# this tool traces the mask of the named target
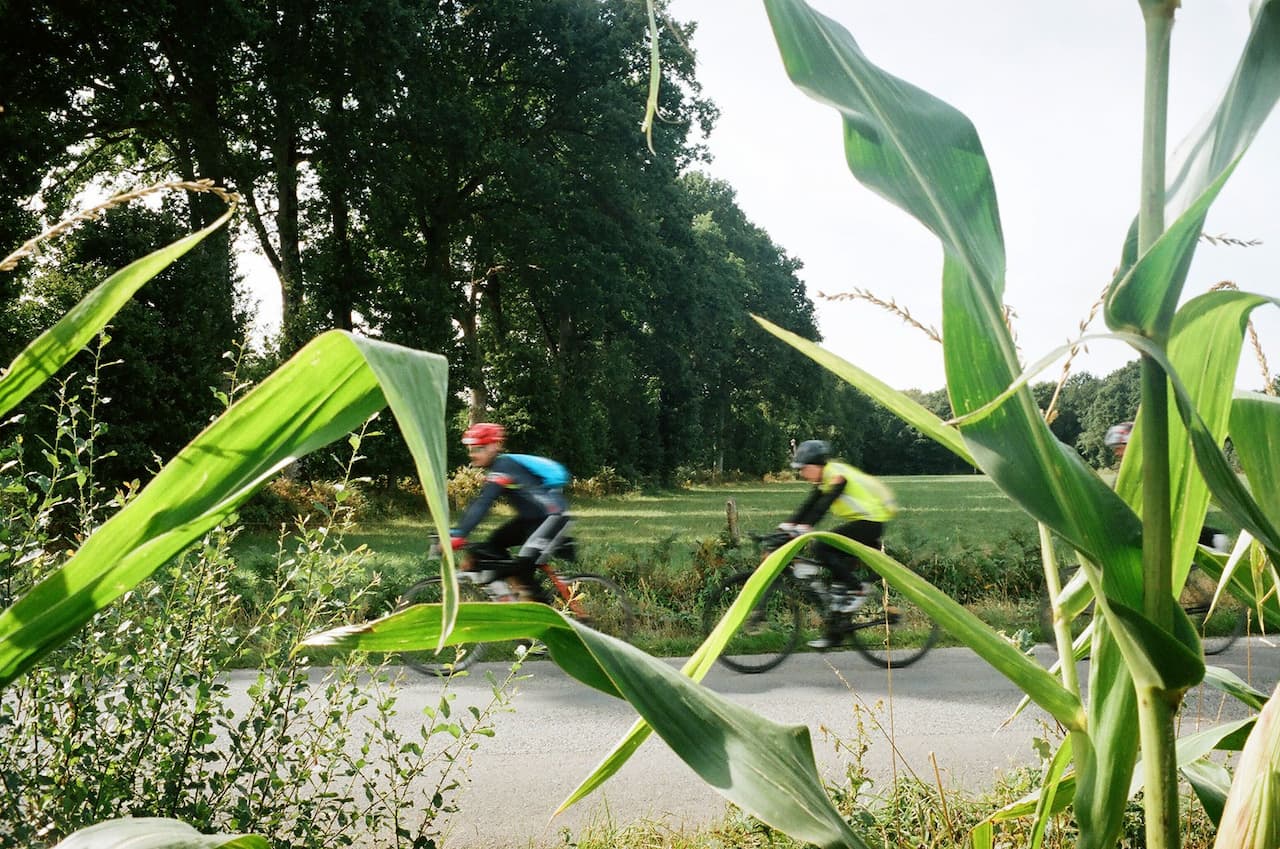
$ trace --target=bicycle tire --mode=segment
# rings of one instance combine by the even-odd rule
[[[783,662],[797,647],[804,631],[807,605],[799,587],[787,576],[774,581],[728,642],[717,660],[728,668],[743,674],[757,674],[773,669]],[[704,634],[710,634],[739,595],[753,572],[742,572],[731,576],[711,591],[703,612]]]
[[[554,592],[555,606],[578,621],[599,632],[629,642],[635,627],[635,615],[633,606],[619,586],[609,578],[596,574],[582,573],[559,577],[572,588],[572,602],[567,602]]]
[[[447,677],[464,671],[482,659],[486,652],[486,643],[475,643],[461,646],[446,646],[437,653],[431,649],[399,652],[402,662],[420,673],[442,677]],[[440,577],[433,577],[419,582],[406,589],[397,601],[394,610],[398,612],[412,605],[422,603],[440,603],[442,599],[442,583]],[[487,596],[481,588],[469,581],[459,581],[460,602],[488,602]]]
[[[1210,609],[1216,589],[1216,583],[1200,568],[1192,568],[1178,600],[1192,622],[1199,636],[1205,656],[1213,656],[1227,651],[1245,631],[1247,623],[1247,608],[1229,593],[1224,592],[1210,616]]]
[[[886,586],[881,582],[869,595],[866,602],[856,611],[849,615],[851,622],[849,641],[855,650],[867,661],[880,668],[904,668],[917,662],[926,655],[937,641],[940,633],[939,626],[922,609],[896,594],[889,595],[886,605]]]

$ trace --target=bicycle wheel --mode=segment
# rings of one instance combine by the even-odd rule
[[[632,606],[621,589],[611,580],[603,576],[591,574],[565,575],[561,579],[571,587],[571,597],[567,602],[556,595],[554,606],[563,610],[578,621],[600,632],[628,642],[634,629],[635,617]]]
[[[784,577],[774,581],[728,642],[719,659],[722,664],[740,673],[760,673],[775,668],[795,650],[804,632],[806,621],[813,620],[810,624],[815,630],[820,627],[821,617],[807,604],[803,603],[801,592],[789,578]],[[744,572],[732,576],[711,592],[703,613],[704,634],[709,634],[740,594],[751,572]]]
[[[882,668],[900,668],[908,666],[923,658],[939,638],[939,627],[924,611],[881,582],[872,586],[865,603],[851,614],[849,639],[854,648],[871,663]]]
[[[1212,578],[1199,568],[1192,568],[1179,599],[1180,604],[1191,620],[1201,639],[1204,655],[1211,656],[1219,654],[1230,648],[1245,630],[1248,612],[1244,604],[1229,593],[1224,592],[1210,615],[1216,584]]]
[[[461,646],[447,646],[437,653],[429,649],[401,652],[400,657],[405,664],[426,675],[449,676],[467,669],[483,657],[486,647],[484,642]],[[407,589],[396,602],[395,608],[397,612],[415,604],[426,603],[440,603],[442,599],[442,585],[439,576],[421,581]],[[487,602],[487,596],[481,588],[468,581],[459,581],[460,602]]]

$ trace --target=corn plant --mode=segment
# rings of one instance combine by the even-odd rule
[[[867,372],[765,321],[761,325],[867,392],[913,426],[983,470],[1042,525],[1047,579],[1057,580],[1050,533],[1066,539],[1081,561],[1080,580],[1054,594],[1060,657],[1087,652],[1091,659],[1088,702],[1067,662],[1055,677],[926,581],[880,552],[826,534],[819,537],[860,557],[1011,680],[1069,731],[1029,808],[1037,846],[1050,815],[1071,803],[1083,846],[1112,846],[1119,839],[1130,794],[1142,789],[1148,846],[1177,847],[1177,768],[1182,767],[1209,813],[1220,815],[1223,841],[1254,833],[1277,799],[1272,784],[1258,780],[1274,757],[1274,724],[1250,720],[1177,742],[1173,721],[1184,692],[1206,679],[1269,713],[1280,709],[1223,672],[1207,671],[1197,634],[1174,600],[1194,558],[1223,567],[1195,547],[1210,496],[1274,557],[1280,546],[1275,522],[1276,482],[1263,471],[1280,423],[1274,398],[1230,392],[1250,311],[1274,299],[1243,292],[1216,291],[1179,305],[1189,264],[1210,205],[1280,94],[1280,2],[1255,3],[1253,30],[1228,90],[1165,176],[1164,122],[1169,44],[1175,1],[1142,0],[1148,55],[1142,203],[1104,307],[1110,336],[1130,343],[1143,359],[1143,409],[1115,491],[1053,437],[1026,384],[1041,367],[1020,364],[1002,305],[1005,270],[1003,238],[991,172],[975,128],[959,111],[869,62],[846,30],[798,0],[764,0],[787,71],[799,88],[842,113],[847,164],[860,181],[919,220],[943,242],[943,341],[950,398],[959,419],[946,423]],[[589,683],[632,700],[643,718],[565,804],[603,783],[654,729],[680,753],[703,717],[663,710],[678,693],[685,704],[715,704],[677,680],[643,679],[654,705],[619,682],[626,650],[531,608],[502,621],[465,612],[458,629],[474,639],[509,638],[539,615],[547,620],[539,630],[560,662],[572,671],[584,649],[598,660],[575,674]],[[735,606],[683,670],[699,678],[752,601],[796,550],[793,544],[766,560]],[[724,795],[794,836],[809,825],[797,819],[795,785],[783,780],[768,801],[731,779]],[[314,640],[389,649],[439,614],[425,610]],[[1223,581],[1265,621],[1280,622],[1259,568]],[[1238,748],[1247,734],[1249,751],[1234,782],[1206,767],[1203,756],[1213,748]],[[1094,598],[1101,613],[1079,644],[1073,646],[1066,621]],[[819,845],[861,845],[847,829],[836,827],[803,834]],[[1248,489],[1236,478],[1221,449],[1228,430],[1250,480]],[[743,767],[768,768],[767,753],[752,749],[733,753]],[[713,783],[733,770],[694,766]],[[991,845],[990,822],[974,832],[975,843]]]
[[[1220,290],[1178,305],[1206,213],[1280,95],[1280,2],[1256,3],[1250,36],[1227,92],[1166,169],[1165,133],[1170,35],[1177,1],[1139,0],[1146,27],[1147,62],[1141,199],[1103,310],[1111,336],[1130,343],[1142,358],[1143,396],[1136,433],[1114,492],[1051,434],[1025,385],[1039,367],[1022,368],[1003,315],[1004,246],[993,181],[977,132],[964,114],[869,62],[847,30],[800,3],[765,0],[787,71],[798,87],[841,112],[849,170],[865,185],[911,214],[939,238],[943,247],[943,343],[948,389],[957,420],[945,424],[861,370],[763,321],[767,328],[862,388],[921,430],[974,462],[1047,529],[1067,540],[1080,558],[1082,578],[1056,604],[1061,657],[1073,656],[1065,620],[1092,596],[1102,613],[1087,636],[1091,678],[1087,705],[1066,663],[1061,684],[1009,656],[985,627],[879,552],[857,549],[860,555],[1020,686],[1069,730],[1039,798],[1040,823],[1065,797],[1067,774],[1082,846],[1114,845],[1131,783],[1143,789],[1148,846],[1178,846],[1178,765],[1190,762],[1175,740],[1174,717],[1184,693],[1206,677],[1199,638],[1174,600],[1196,554],[1196,540],[1211,497],[1274,557],[1278,547],[1274,476],[1262,473],[1280,418],[1274,397],[1230,394],[1249,313],[1275,298]],[[1280,621],[1258,570],[1227,583],[1265,620]],[[1249,477],[1248,489],[1236,478],[1221,449],[1228,431]],[[1261,786],[1243,768],[1233,791],[1238,797]],[[1057,570],[1046,544],[1046,578]],[[1140,779],[1133,780],[1140,749]]]
[[[768,329],[861,387],[921,431],[985,470],[1006,492],[1078,553],[1084,578],[1058,597],[1059,619],[1094,597],[1101,612],[1088,634],[1091,674],[1088,703],[1068,674],[1059,680],[909,569],[878,552],[832,535],[817,535],[859,556],[1010,679],[1070,731],[1032,804],[1040,834],[1050,813],[1071,802],[1084,847],[1115,844],[1140,753],[1149,845],[1176,846],[1176,765],[1193,770],[1201,799],[1220,798],[1222,834],[1266,839],[1265,817],[1277,794],[1260,778],[1274,761],[1277,703],[1205,667],[1197,636],[1171,599],[1189,566],[1210,495],[1274,557],[1280,536],[1270,517],[1280,500],[1276,482],[1258,474],[1280,429],[1275,400],[1228,393],[1248,314],[1271,298],[1239,292],[1217,292],[1177,305],[1206,210],[1280,92],[1280,0],[1256,4],[1254,29],[1228,92],[1164,187],[1163,82],[1174,2],[1143,0],[1152,55],[1144,202],[1104,310],[1111,333],[1141,352],[1146,376],[1142,416],[1114,491],[1049,432],[1028,390],[1003,314],[1004,248],[990,170],[974,127],[960,112],[868,62],[847,31],[798,0],[765,0],[787,70],[799,87],[843,113],[847,158],[854,176],[923,222],[944,243],[943,331],[949,393],[960,420],[947,424],[867,373],[776,327]],[[389,403],[411,447],[437,529],[447,518],[442,468],[444,372],[440,358],[333,332],[317,338],[192,442],[139,495],[88,539],[73,559],[0,615],[0,685],[7,683],[170,556],[229,515],[259,485],[290,460],[354,429],[373,411]],[[798,539],[768,557],[725,617],[681,671],[536,604],[459,605],[455,595],[369,623],[310,636],[302,644],[393,651],[475,641],[538,637],[565,671],[587,685],[630,702],[641,718],[565,803],[572,804],[608,779],[653,730],[723,796],[782,831],[821,847],[866,845],[830,801],[818,778],[807,728],[766,721],[698,685],[733,630],[806,539]],[[46,377],[106,322],[110,309],[93,305],[55,327],[0,379],[0,416],[22,388]],[[1207,677],[1262,708],[1262,720],[1175,742],[1172,720],[1183,692]],[[1256,570],[1234,571],[1228,584],[1266,617],[1278,614]],[[1247,752],[1229,789],[1223,775],[1196,767],[1208,749],[1242,744]],[[1248,489],[1234,476],[1220,448],[1228,429],[1250,480]],[[139,285],[155,270],[131,267],[103,284],[107,289]],[[991,841],[986,827],[975,830],[975,842]]]

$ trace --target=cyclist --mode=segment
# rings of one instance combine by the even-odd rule
[[[1117,463],[1123,460],[1134,424],[1131,420],[1114,425],[1107,430],[1104,439],[1104,443],[1114,454]],[[1227,553],[1230,541],[1226,534],[1215,528],[1204,525],[1197,543],[1220,553]]]
[[[1107,430],[1104,439],[1104,444],[1113,451],[1117,462],[1122,461],[1134,423],[1131,420],[1114,425]]]
[[[467,544],[467,537],[484,518],[499,497],[504,498],[515,508],[517,515],[495,529],[475,552],[482,561],[508,559],[510,548],[519,545],[515,572],[505,577],[522,600],[541,600],[541,591],[535,574],[540,556],[552,546],[562,543],[562,533],[569,521],[568,506],[564,491],[570,477],[562,464],[544,457],[505,453],[505,428],[499,424],[484,422],[471,425],[464,433],[462,441],[468,448],[471,466],[488,470],[479,495],[467,508],[451,533],[451,548],[458,550]]]
[[[879,480],[852,466],[832,459],[830,443],[822,440],[806,440],[794,451],[791,466],[814,486],[808,496],[787,522],[779,524],[779,530],[795,535],[809,531],[830,511],[842,522],[831,531],[869,546],[880,547],[885,523],[897,513],[896,501],[890,489]],[[816,543],[813,552],[814,558],[832,573],[832,608],[827,619],[824,637],[808,642],[812,648],[829,648],[842,642],[843,623],[837,614],[851,612],[859,606],[861,581],[857,573],[861,563],[858,558],[824,543]]]

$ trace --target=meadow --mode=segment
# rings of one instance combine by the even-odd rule
[[[767,531],[786,518],[805,497],[809,485],[798,481],[737,483],[571,500],[580,555],[577,570],[604,573],[619,582],[638,606],[641,624],[638,645],[660,654],[685,654],[700,640],[702,592],[722,574],[753,564],[757,557],[747,536],[751,531]],[[899,499],[900,513],[886,528],[885,550],[967,605],[992,626],[1023,639],[1041,639],[1036,612],[1042,581],[1036,525],[983,475],[885,477]],[[399,590],[436,569],[425,556],[431,537],[424,515],[358,523],[344,534],[344,547],[359,552],[371,581],[377,584],[363,615],[374,615],[392,604]],[[277,536],[260,531],[243,536],[237,547],[241,575],[249,576],[277,556]],[[727,533],[727,503],[734,502],[741,539],[736,546]],[[500,506],[472,537],[478,540],[506,515]]]

